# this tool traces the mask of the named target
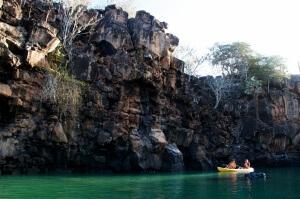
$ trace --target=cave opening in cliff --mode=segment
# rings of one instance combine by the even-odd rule
[[[100,55],[104,57],[106,56],[110,56],[115,55],[117,51],[113,45],[109,42],[105,41],[107,40],[103,40],[95,44],[97,49],[96,52],[99,53],[100,53]]]
[[[0,110],[0,128],[3,127],[4,127],[13,121],[14,117],[14,113],[10,111],[10,106],[7,99],[4,99],[0,98],[0,105],[1,103]]]

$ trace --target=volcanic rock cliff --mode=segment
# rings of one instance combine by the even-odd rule
[[[0,0],[0,170],[1,174],[16,173],[32,173],[58,171],[112,173],[121,172],[181,171],[188,169],[203,170],[214,168],[234,158],[241,162],[247,157],[253,165],[299,165],[300,139],[299,123],[300,77],[294,75],[287,89],[275,88],[259,97],[259,122],[255,118],[255,104],[253,99],[242,92],[237,85],[231,100],[222,102],[217,110],[213,110],[214,96],[205,82],[206,77],[199,78],[186,76],[183,72],[184,63],[171,55],[180,41],[176,36],[165,32],[167,24],[159,21],[145,11],[138,11],[135,18],[128,19],[128,14],[114,6],[109,6],[102,10],[86,10],[80,21],[84,23],[92,19],[97,22],[76,38],[73,44],[75,51],[72,70],[77,79],[89,85],[83,94],[83,104],[77,117],[61,116],[54,105],[41,101],[42,90],[47,81],[46,74],[51,65],[48,55],[60,45],[62,21],[59,4],[52,5],[38,1]]]

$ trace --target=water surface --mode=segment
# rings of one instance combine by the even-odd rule
[[[240,198],[253,199],[260,198],[264,199],[271,198],[300,198],[300,168],[281,168],[277,169],[257,169],[257,172],[265,172],[268,178],[251,180],[244,178],[244,174],[209,172],[170,174],[156,174],[134,175],[23,175],[15,176],[17,175],[0,176],[0,198],[3,199],[7,198],[11,199],[18,198],[92,198],[116,198],[120,199],[127,198],[141,198],[145,199],[150,198],[210,198],[215,199],[220,198],[224,199],[229,198]]]

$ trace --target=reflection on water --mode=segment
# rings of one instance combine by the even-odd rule
[[[224,180],[228,182],[227,183],[231,184],[231,191],[234,195],[237,191],[237,175],[239,174],[231,172],[227,173],[223,172],[219,172],[221,173],[218,173],[218,178],[223,180],[224,182]]]
[[[220,198],[224,199],[229,198],[261,198],[265,199],[270,198],[300,198],[299,169],[294,168],[284,169],[272,169],[261,171],[267,173],[267,179],[258,179],[250,180],[244,177],[244,174],[236,173],[224,173],[212,172],[192,173],[170,174],[129,175],[99,175],[95,176],[89,175],[81,175],[51,176],[47,175],[31,176],[0,176],[0,198],[82,198],[141,198],[145,199],[150,198],[165,198],[169,199],[174,198]]]

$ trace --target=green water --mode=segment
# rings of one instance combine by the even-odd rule
[[[13,198],[49,198],[53,199],[60,198],[116,198],[120,199],[127,198],[165,198],[169,199],[174,198],[220,198],[224,199],[229,198],[244,198],[249,199],[260,198],[264,199],[273,198],[300,198],[300,168],[282,168],[278,169],[257,169],[257,172],[266,172],[267,179],[261,179],[249,180],[245,179],[243,174],[229,173],[208,172],[173,174],[158,174],[136,175],[42,175],[0,176],[0,199]]]

